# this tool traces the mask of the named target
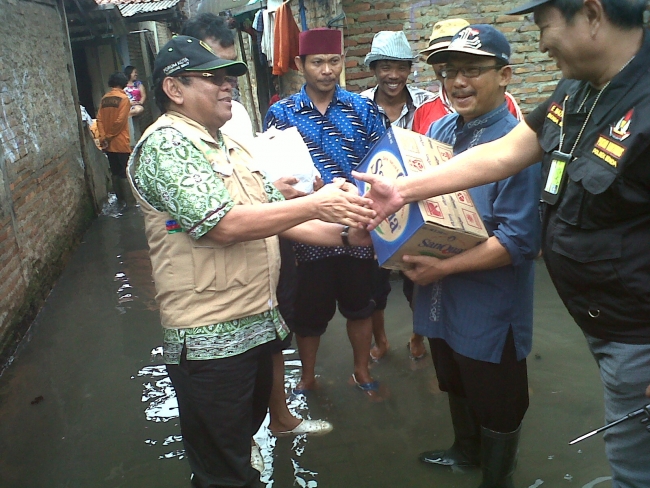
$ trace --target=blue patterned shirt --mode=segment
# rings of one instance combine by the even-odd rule
[[[275,127],[281,130],[291,127],[297,128],[309,150],[314,164],[321,174],[323,181],[329,184],[335,177],[342,177],[354,183],[351,173],[359,164],[369,150],[386,132],[385,120],[374,101],[342,89],[337,85],[333,98],[324,115],[314,105],[303,86],[300,92],[275,103],[269,110],[264,120],[264,129]],[[371,258],[375,255],[371,248],[320,247],[295,244],[296,256],[299,261],[309,261],[337,255],[349,255],[361,258]]]

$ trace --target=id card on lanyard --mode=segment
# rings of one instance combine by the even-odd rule
[[[586,117],[574,143],[573,147],[569,153],[562,152],[562,148],[564,141],[564,118],[566,115],[566,105],[569,95],[566,95],[563,104],[563,119],[561,124],[559,148],[551,154],[551,163],[547,179],[543,188],[541,198],[544,202],[550,205],[555,205],[558,201],[566,185],[567,173],[566,168],[573,158],[573,154],[591,117],[592,113],[600,98],[610,82],[608,81],[598,94],[593,104]],[[585,104],[591,90],[590,87],[578,109],[579,112]]]
[[[551,154],[551,163],[547,179],[542,192],[541,198],[546,204],[555,205],[563,191],[566,184],[566,177],[567,179],[566,168],[571,161],[573,155],[556,150]]]

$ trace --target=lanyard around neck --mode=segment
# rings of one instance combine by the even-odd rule
[[[571,150],[568,154],[571,158],[580,140],[596,106],[602,95],[612,80],[609,80],[598,94],[588,113]],[[562,148],[565,136],[564,127],[564,120],[560,130],[560,142],[558,150],[562,153]],[[582,109],[591,93],[591,87],[588,87],[588,91],[578,109],[578,113]],[[566,119],[566,103],[569,97],[567,94],[563,102],[563,118]]]

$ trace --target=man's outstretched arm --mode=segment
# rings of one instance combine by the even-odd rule
[[[543,152],[538,142],[536,133],[525,122],[521,122],[507,135],[495,141],[477,146],[456,156],[446,163],[420,174],[391,180],[380,176],[353,172],[354,177],[371,185],[370,189],[365,196],[373,201],[372,207],[377,213],[377,217],[370,223],[369,230],[374,229],[380,222],[406,204],[439,195],[467,189],[506,178],[541,160]]]

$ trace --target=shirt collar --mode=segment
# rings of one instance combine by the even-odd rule
[[[458,116],[457,123],[457,128],[460,130],[474,130],[483,129],[493,125],[500,121],[510,113],[505,100],[499,107],[468,122],[464,123],[461,116]]]
[[[162,117],[168,117],[173,120],[175,118],[180,119],[197,130],[199,135],[201,139],[207,142],[216,145],[220,144],[211,136],[206,127],[202,125],[194,120],[178,112],[172,111],[167,111]]]
[[[214,170],[227,176],[231,175],[233,171],[228,156],[234,150],[241,150],[241,146],[234,140],[228,137],[222,137],[223,147],[219,141],[212,137],[205,127],[194,120],[180,113],[173,111],[168,111],[161,117],[168,117],[173,121],[174,118],[180,119],[197,130],[197,134],[201,140],[207,143],[207,147],[204,147],[203,150]]]
[[[409,95],[409,98],[406,105],[411,106],[417,109],[425,102],[435,97],[434,93],[416,87],[411,84],[406,84],[405,86]],[[378,85],[363,92],[362,95],[366,96],[376,102],[376,93],[378,89]]]
[[[350,92],[343,90],[337,83],[332,100],[329,105],[332,106],[340,103],[349,107],[352,108],[352,98]],[[306,108],[316,110],[316,108],[306,91],[306,85],[305,83],[298,94],[297,101],[294,108],[295,111],[300,111]]]

